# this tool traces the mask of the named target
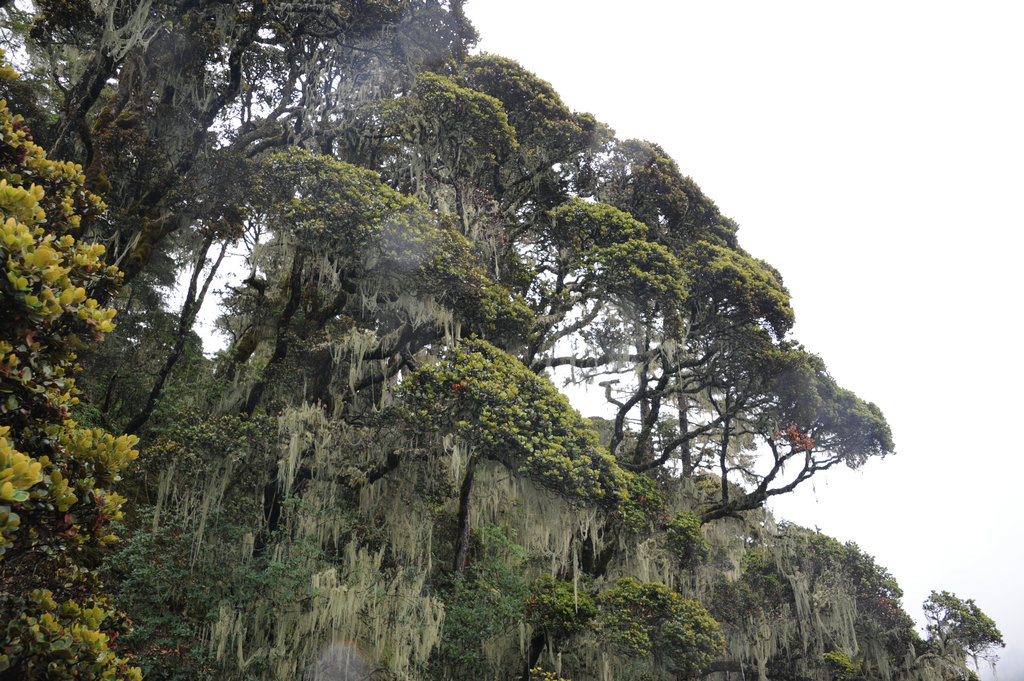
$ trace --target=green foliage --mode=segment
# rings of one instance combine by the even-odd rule
[[[902,593],[890,573],[852,543],[844,544],[828,536],[783,524],[778,535],[764,539],[748,548],[743,555],[741,577],[733,582],[722,577],[715,585],[711,605],[712,613],[734,637],[738,631],[756,632],[759,627],[769,627],[779,646],[812,645],[809,650],[824,663],[821,668],[801,667],[803,663],[780,651],[769,661],[776,674],[815,675],[829,671],[836,678],[875,679],[879,667],[900,664],[923,649],[914,630],[914,622],[899,606]],[[840,655],[844,654],[822,644],[830,640],[856,656],[853,660],[857,672],[843,672]],[[817,643],[805,638],[807,612],[812,612],[823,634]]]
[[[666,524],[666,537],[669,548],[679,560],[680,566],[684,569],[690,568],[707,560],[711,549],[710,543],[705,539],[701,531],[701,524],[699,518],[691,513],[679,512]]]
[[[626,471],[627,481],[627,495],[618,508],[618,515],[624,526],[633,531],[647,529],[664,521],[665,517],[665,503],[666,495],[657,482],[647,476]]]
[[[526,599],[526,615],[528,620],[533,622],[542,629],[552,639],[561,639],[583,630],[596,615],[597,611],[591,596],[581,584],[576,587],[570,582],[554,579],[546,575],[530,583],[530,596]]]
[[[502,103],[514,128],[532,136],[545,136],[550,132],[543,127],[548,126],[556,129],[572,125],[573,115],[549,83],[529,72],[513,60],[493,54],[482,54],[467,59],[464,76],[469,85]]]
[[[166,513],[189,515],[195,510],[192,506],[197,503],[189,495],[228,471],[233,471],[230,488],[226,491],[233,500],[231,507],[235,519],[247,519],[261,510],[261,488],[274,462],[272,445],[277,434],[276,420],[269,416],[229,415],[214,417],[193,409],[183,409],[174,414],[174,426],[142,449],[136,467],[125,477],[134,499],[141,504],[154,505],[159,501],[161,479],[171,477],[170,494],[177,494],[180,499]]]
[[[856,544],[851,542],[843,543],[827,535],[819,533],[798,534],[797,544],[788,558],[800,564],[802,570],[816,576],[828,575],[832,577],[842,576],[851,591],[866,607],[881,600],[898,605],[903,594],[894,577],[883,567],[877,564],[873,557],[862,552]]]
[[[554,672],[547,671],[539,667],[537,667],[530,670],[530,676],[529,677],[530,681],[569,681],[560,677]]]
[[[617,580],[615,588],[602,594],[600,624],[611,640],[624,654],[635,657],[654,655],[667,668],[677,674],[688,678],[702,675],[711,663],[724,651],[725,641],[721,627],[702,605],[670,590],[663,583],[640,583],[630,578]]]
[[[88,168],[47,161],[23,122],[0,105],[0,241],[6,276],[0,280],[0,620],[4,625],[0,676],[137,679],[136,663],[152,680],[311,678],[325,646],[372,658],[374,678],[496,680],[612,677],[641,681],[705,677],[712,668],[784,679],[966,679],[966,657],[991,654],[1003,637],[973,603],[939,592],[927,604],[929,640],[919,641],[892,576],[854,545],[771,522],[760,510],[767,501],[839,462],[854,466],[894,449],[882,411],[836,384],[821,360],[788,338],[795,316],[780,272],[740,248],[736,227],[656,143],[617,140],[594,116],[570,110],[550,84],[503,56],[465,54],[475,35],[458,0],[390,0],[342,4],[0,2],[7,40],[32,63],[33,81],[15,86],[11,69],[0,66],[0,95],[29,106],[59,155],[88,161]],[[230,284],[225,319],[233,347],[216,364],[200,356],[200,340],[166,310],[180,261],[203,259],[214,240],[238,238],[243,228],[250,278]],[[131,283],[119,305],[118,341],[92,353],[91,396],[76,405],[76,353],[113,327],[107,301],[123,278]],[[611,417],[596,431],[551,384],[555,378],[604,386]],[[157,375],[169,383],[145,427],[142,451],[100,429],[133,417]],[[172,346],[185,355],[175,374],[159,373]],[[125,272],[106,266],[102,247],[78,241],[86,228]],[[110,553],[114,521],[129,540]],[[123,474],[128,503],[109,489]],[[456,575],[444,553],[455,544]],[[465,494],[453,511],[459,474]],[[130,632],[115,605],[136,622]]]
[[[514,181],[533,177],[533,195],[540,200],[540,207],[549,208],[562,200],[551,201],[561,193],[551,190],[570,184],[579,184],[584,177],[568,177],[567,168],[558,173],[553,164],[573,165],[578,155],[598,151],[610,136],[609,130],[590,115],[570,111],[551,85],[512,60],[498,55],[483,54],[467,58],[462,74],[463,79],[472,88],[500,101],[519,142],[518,156],[507,164],[508,184],[514,187],[522,183]],[[508,193],[508,185],[494,188]]]
[[[683,267],[677,258],[663,245],[646,241],[632,240],[595,251],[591,256],[601,289],[608,294],[619,297],[629,304],[624,308],[650,314],[656,304],[664,311],[671,312],[682,306],[688,296]]]
[[[951,592],[945,591],[938,592],[933,591],[923,605],[927,624],[928,643],[934,646],[942,654],[949,655],[951,647],[972,658],[996,659],[996,649],[1006,647],[1002,635],[994,621],[979,608],[973,599],[961,599]]]
[[[762,322],[779,338],[783,337],[793,325],[794,317],[787,290],[783,285],[781,275],[768,264],[731,248],[699,240],[687,250],[684,260],[685,266],[693,282],[693,293],[696,299],[710,305],[708,311],[727,318],[732,322]]]
[[[869,457],[889,455],[894,449],[891,431],[880,410],[875,404],[864,402],[853,393],[840,387],[829,374],[822,359],[798,347],[782,347],[775,355],[780,371],[772,389],[778,399],[778,410],[772,414],[778,424],[798,424],[812,436],[814,449],[833,452],[838,458],[852,468],[860,467]]]
[[[0,619],[8,621],[1,638],[0,671],[29,678],[138,679],[138,670],[108,648],[116,620],[93,569],[99,556],[116,539],[110,524],[121,518],[122,497],[110,489],[122,470],[137,456],[135,436],[114,437],[97,428],[80,428],[68,412],[78,401],[74,378],[76,354],[87,338],[98,340],[112,328],[113,310],[103,308],[89,294],[117,287],[118,269],[102,264],[103,246],[81,243],[75,238],[84,221],[104,209],[101,200],[85,190],[80,166],[48,160],[20,120],[0,101],[0,250],[4,271],[0,283],[0,562]],[[14,77],[5,66],[3,78]]]
[[[751,548],[744,554],[742,562],[742,579],[749,587],[755,598],[764,608],[777,611],[793,602],[793,593],[791,585],[779,568],[771,552],[765,548]]]
[[[708,609],[716,619],[726,627],[741,622],[746,618],[760,612],[763,603],[758,600],[748,583],[741,579],[733,581],[721,576],[714,583]]]
[[[612,634],[612,639],[629,654],[635,656],[643,656],[651,654],[655,643],[652,637],[655,628],[671,609],[674,594],[662,583],[640,583],[630,578],[618,579],[616,588],[602,594],[603,598],[601,624]]]
[[[530,591],[523,574],[524,552],[495,525],[485,525],[474,532],[477,555],[465,575],[457,576],[441,594],[445,602],[445,619],[434,665],[449,676],[472,679],[495,675],[496,670],[487,661],[483,653],[483,644],[497,636],[508,632],[523,616]]]
[[[175,427],[141,451],[138,470],[126,480],[133,497],[139,505],[129,536],[103,566],[110,581],[119,585],[114,601],[135,623],[133,631],[121,638],[122,648],[130,650],[146,678],[170,681],[219,678],[223,671],[206,643],[205,633],[216,619],[221,605],[270,601],[293,603],[313,598],[310,576],[325,563],[324,548],[309,540],[287,541],[280,519],[276,528],[268,528],[266,497],[270,473],[276,468],[272,446],[277,436],[277,420],[263,416],[225,416],[214,419],[192,411],[179,412]],[[300,502],[294,497],[281,500],[281,514],[287,516]],[[276,552],[269,548],[287,545]]]
[[[409,96],[400,98],[388,106],[384,114],[385,125],[399,130],[406,140],[417,143],[430,157],[423,159],[427,166],[445,175],[460,176],[483,171],[518,148],[515,132],[500,101],[486,94],[459,85],[453,79],[434,73],[427,72],[420,75]]]
[[[402,384],[400,393],[403,405],[398,415],[411,428],[424,435],[432,433],[456,435],[469,445],[474,454],[499,461],[509,468],[566,497],[610,507],[617,505],[626,494],[627,475],[597,442],[595,433],[550,382],[535,375],[515,359],[482,340],[467,340],[445,353],[438,364],[424,367],[413,374]]]
[[[284,252],[295,251],[311,256],[303,274],[307,289],[317,295],[316,310],[348,314],[370,326],[377,324],[382,312],[355,293],[361,290],[374,301],[411,294],[418,300],[434,299],[449,307],[475,331],[509,340],[523,335],[532,315],[523,302],[503,287],[489,280],[472,252],[469,242],[453,228],[449,217],[435,213],[418,200],[384,185],[378,173],[297,148],[269,156],[261,165],[251,209],[277,237],[277,244]],[[421,305],[400,313],[400,322],[423,324]]]
[[[274,154],[265,159],[258,175],[252,209],[275,232],[284,236],[299,236],[302,247],[313,253],[324,253],[340,275],[356,280],[368,277],[395,277],[408,275],[422,267],[441,266],[466,268],[465,241],[443,233],[437,218],[420,202],[382,184],[378,173],[299,149]]]
[[[648,228],[628,213],[607,204],[587,202],[577,198],[572,198],[549,212],[550,222],[550,238],[553,246],[560,252],[567,252],[571,254],[584,254],[595,248],[605,248],[634,240],[643,241],[647,235]]]
[[[272,602],[294,604],[311,600],[316,594],[310,586],[310,576],[325,562],[322,550],[312,542],[291,544],[286,551],[274,556],[261,555],[248,558],[239,551],[248,529],[236,519],[215,518],[205,530],[209,536],[204,543],[194,527],[184,531],[177,529],[184,524],[180,516],[173,515],[155,530],[141,528],[125,541],[125,545],[106,569],[119,586],[114,603],[134,621],[133,629],[119,640],[121,648],[132,652],[134,661],[149,681],[185,681],[220,678],[224,670],[206,641],[208,628],[217,620],[220,606],[228,604]],[[140,515],[146,520],[152,515],[150,510]],[[201,551],[196,551],[197,542],[203,542]]]
[[[28,602],[16,620],[9,622],[3,630],[3,652],[0,656],[0,671],[7,672],[15,668],[23,679],[37,679],[49,681],[141,679],[138,668],[130,667],[128,660],[113,653],[112,639],[116,636],[104,632],[110,628],[110,623],[103,625],[106,619],[117,616],[103,600],[92,600],[86,605],[80,605],[76,600],[68,599],[58,604],[52,592],[46,589],[36,589],[29,594]]]
[[[99,307],[93,295],[117,284],[119,272],[101,262],[105,248],[99,244],[82,244],[73,237],[81,230],[83,216],[93,216],[104,208],[100,199],[83,188],[84,177],[74,164],[49,161],[17,117],[2,104],[0,111],[0,156],[4,161],[0,174],[0,244],[5,262],[0,311],[5,321],[5,334],[0,340],[0,423],[26,429],[43,414],[55,420],[67,415],[67,408],[75,403],[74,381],[71,377],[77,351],[84,346],[83,337],[97,339],[113,328],[114,310]]]
[[[735,223],[721,215],[714,203],[704,195],[693,180],[682,175],[676,163],[659,145],[640,140],[618,141],[603,169],[609,179],[599,192],[599,198],[629,213],[650,227],[654,238],[680,254],[687,246],[702,241],[729,248],[737,248]]]
[[[846,654],[839,650],[835,650],[823,654],[822,658],[835,681],[845,681],[853,678],[859,670],[858,665],[851,661]]]

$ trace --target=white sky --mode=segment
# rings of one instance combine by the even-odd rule
[[[470,0],[466,10],[481,34],[480,49],[516,59],[553,85],[572,109],[592,112],[624,138],[637,137],[660,143],[723,210],[741,224],[741,245],[780,269],[792,294],[798,321],[793,335],[826,360],[837,381],[883,408],[894,431],[898,455],[855,472],[837,471],[774,506],[777,515],[857,543],[896,576],[905,592],[904,605],[916,618],[931,588],[974,599],[999,625],[1007,642],[997,674],[1002,681],[1024,680],[1024,516],[1019,506],[1024,475],[1024,448],[1014,426],[1024,415],[1023,372],[1014,335],[1021,325],[1020,255],[1022,250],[1024,159],[1024,2],[867,1],[847,3],[817,1]]]

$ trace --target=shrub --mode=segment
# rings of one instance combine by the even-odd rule
[[[632,657],[653,656],[660,665],[673,673],[686,678],[700,676],[724,650],[725,640],[720,625],[700,603],[684,598],[661,583],[640,583],[630,578],[624,578],[617,581],[615,588],[603,594],[601,626],[613,643],[625,654]]]
[[[684,512],[676,514],[666,527],[666,533],[669,548],[678,559],[681,567],[689,568],[706,561],[710,553],[711,545],[701,534],[701,524],[699,519],[696,515]]]
[[[113,327],[114,310],[103,308],[92,296],[115,288],[120,280],[117,268],[103,265],[104,246],[79,242],[76,237],[83,224],[105,208],[99,198],[85,190],[81,166],[48,160],[20,118],[0,100],[0,254],[4,270],[0,280],[0,576],[0,621],[8,622],[0,635],[0,673],[31,679],[139,679],[139,671],[110,648],[118,621],[94,569],[105,549],[116,540],[110,524],[121,517],[123,498],[109,488],[137,455],[134,436],[115,437],[98,428],[81,428],[68,414],[78,400],[74,379],[76,353],[88,339],[98,340]],[[0,56],[0,80],[16,77]]]
[[[573,583],[554,579],[549,576],[544,576],[531,583],[529,596],[526,601],[527,617],[553,638],[563,638],[584,629],[597,613],[593,600],[587,592],[578,588],[574,590]]]

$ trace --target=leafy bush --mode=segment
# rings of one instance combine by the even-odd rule
[[[676,514],[666,527],[666,532],[669,549],[679,560],[680,566],[686,569],[706,561],[710,553],[711,545],[701,534],[701,524],[699,518],[694,514],[682,512]]]
[[[832,677],[835,681],[844,681],[852,678],[858,671],[858,665],[854,664],[844,652],[836,650],[823,654],[823,659],[831,673]]]
[[[634,531],[639,531],[649,528],[656,523],[662,522],[665,516],[665,495],[655,480],[640,474],[624,471],[626,478],[626,494],[618,509],[618,515],[626,527]]]
[[[633,657],[653,656],[662,666],[676,674],[687,678],[701,675],[724,650],[725,640],[720,626],[701,604],[684,598],[661,583],[640,583],[630,578],[618,579],[615,588],[603,594],[601,626],[612,642],[624,654]]]
[[[559,494],[574,499],[616,507],[626,495],[627,476],[605,449],[597,444],[596,435],[589,425],[548,380],[536,375],[519,361],[485,341],[471,339],[446,352],[440,363],[421,368],[403,383],[401,390],[404,407],[397,415],[405,427],[412,427],[425,434],[456,434],[481,455],[499,462]]]
[[[549,637],[562,638],[584,629],[597,613],[591,594],[577,587],[575,591],[572,583],[544,576],[530,583],[530,595],[526,601],[526,612],[528,620],[532,621],[545,631]]]
[[[104,563],[104,571],[119,587],[114,600],[135,622],[135,630],[122,639],[124,648],[132,651],[148,680],[216,679],[219,671],[204,641],[204,633],[217,616],[221,605],[254,602],[274,594],[282,602],[294,602],[310,595],[310,575],[323,561],[322,551],[310,542],[296,541],[279,553],[265,549],[281,540],[278,534],[266,527],[265,487],[275,466],[269,447],[276,441],[277,420],[259,415],[207,418],[190,411],[181,411],[176,426],[141,452],[140,469],[131,479],[138,499],[162,500],[159,511],[151,505],[140,505],[122,548]],[[281,515],[290,513],[295,498],[281,499]],[[161,499],[161,481],[166,486]]]
[[[432,670],[444,678],[491,678],[497,671],[486,662],[482,645],[486,641],[511,630],[522,618],[529,589],[523,577],[522,566],[526,556],[521,547],[509,539],[501,528],[494,525],[485,525],[474,532],[474,547],[478,554],[464,575],[457,575],[439,591],[445,603],[445,615],[441,640],[431,664]]]
[[[98,428],[81,428],[68,413],[78,400],[74,379],[77,353],[87,339],[98,340],[113,327],[114,310],[101,307],[93,295],[114,289],[119,283],[119,270],[102,262],[104,246],[76,241],[83,223],[105,208],[99,198],[85,190],[81,166],[48,160],[23,123],[0,100],[0,255],[4,271],[0,281],[0,563],[0,621],[9,622],[0,634],[0,672],[30,679],[139,679],[139,672],[107,645],[116,635],[116,616],[93,569],[104,550],[117,539],[110,524],[121,517],[123,498],[109,488],[137,455],[134,436],[115,437]],[[0,67],[0,79],[16,77],[7,65]]]
[[[537,667],[530,670],[529,675],[529,681],[568,681],[560,677],[556,673],[545,670],[539,667]]]

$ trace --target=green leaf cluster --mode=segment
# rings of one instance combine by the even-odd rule
[[[509,631],[522,619],[529,604],[530,589],[524,574],[525,552],[500,528],[489,523],[474,531],[477,556],[466,575],[457,576],[441,590],[445,605],[445,619],[442,637],[435,654],[434,664],[437,672],[446,673],[446,677],[484,678],[501,672],[487,663],[482,646],[488,641]]]
[[[524,335],[533,315],[521,298],[487,277],[468,240],[453,227],[451,216],[434,211],[415,198],[384,185],[378,173],[302,149],[291,149],[270,155],[261,164],[251,207],[253,218],[266,223],[284,254],[293,251],[309,255],[307,269],[303,274],[307,288],[323,299],[319,307],[350,314],[357,319],[368,314],[360,293],[381,302],[411,295],[419,299],[433,299],[449,308],[475,332],[509,342]],[[405,312],[403,320],[422,325],[415,312]],[[366,318],[367,327],[377,322]]]
[[[995,650],[1006,646],[1003,637],[993,620],[979,608],[973,599],[962,599],[947,591],[932,591],[923,606],[927,623],[928,641],[942,654],[956,653],[945,648],[951,647],[973,657],[992,658],[995,654]]]
[[[615,588],[603,593],[600,598],[601,610],[600,625],[615,645],[625,654],[635,657],[654,656],[660,658],[667,668],[685,678],[700,676],[724,650],[725,640],[721,627],[702,605],[670,590],[662,583],[642,583],[630,578],[617,579]]]
[[[839,650],[835,650],[823,654],[822,658],[830,671],[835,681],[845,681],[853,678],[858,671],[858,665],[851,661],[846,654]]]
[[[665,509],[666,495],[656,480],[641,474],[627,472],[627,494],[617,510],[617,516],[624,526],[635,532],[647,530],[662,524],[666,518]]]
[[[598,613],[592,597],[582,585],[577,585],[545,575],[533,581],[530,585],[530,594],[526,600],[526,617],[544,631],[550,638],[561,639],[583,630]]]
[[[30,593],[28,602],[16,620],[9,622],[0,633],[4,639],[3,652],[0,656],[0,671],[17,670],[21,678],[44,681],[111,681],[118,679],[141,681],[139,669],[131,666],[128,660],[115,654],[112,645],[112,636],[104,631],[104,621],[115,615],[103,601],[94,601],[84,606],[71,598],[58,604],[52,592],[46,589],[37,589]]]
[[[710,555],[711,545],[704,537],[701,531],[701,524],[699,518],[693,513],[681,512],[676,514],[666,525],[666,539],[669,548],[678,559],[681,567],[687,569],[706,561]]]
[[[408,426],[423,434],[449,434],[457,436],[469,446],[473,455],[499,461],[512,470],[527,476],[540,485],[568,498],[614,507],[625,497],[628,475],[597,442],[596,433],[549,381],[531,372],[517,360],[483,340],[470,339],[445,352],[439,363],[421,368],[403,382],[400,392],[402,407],[398,414]]]

